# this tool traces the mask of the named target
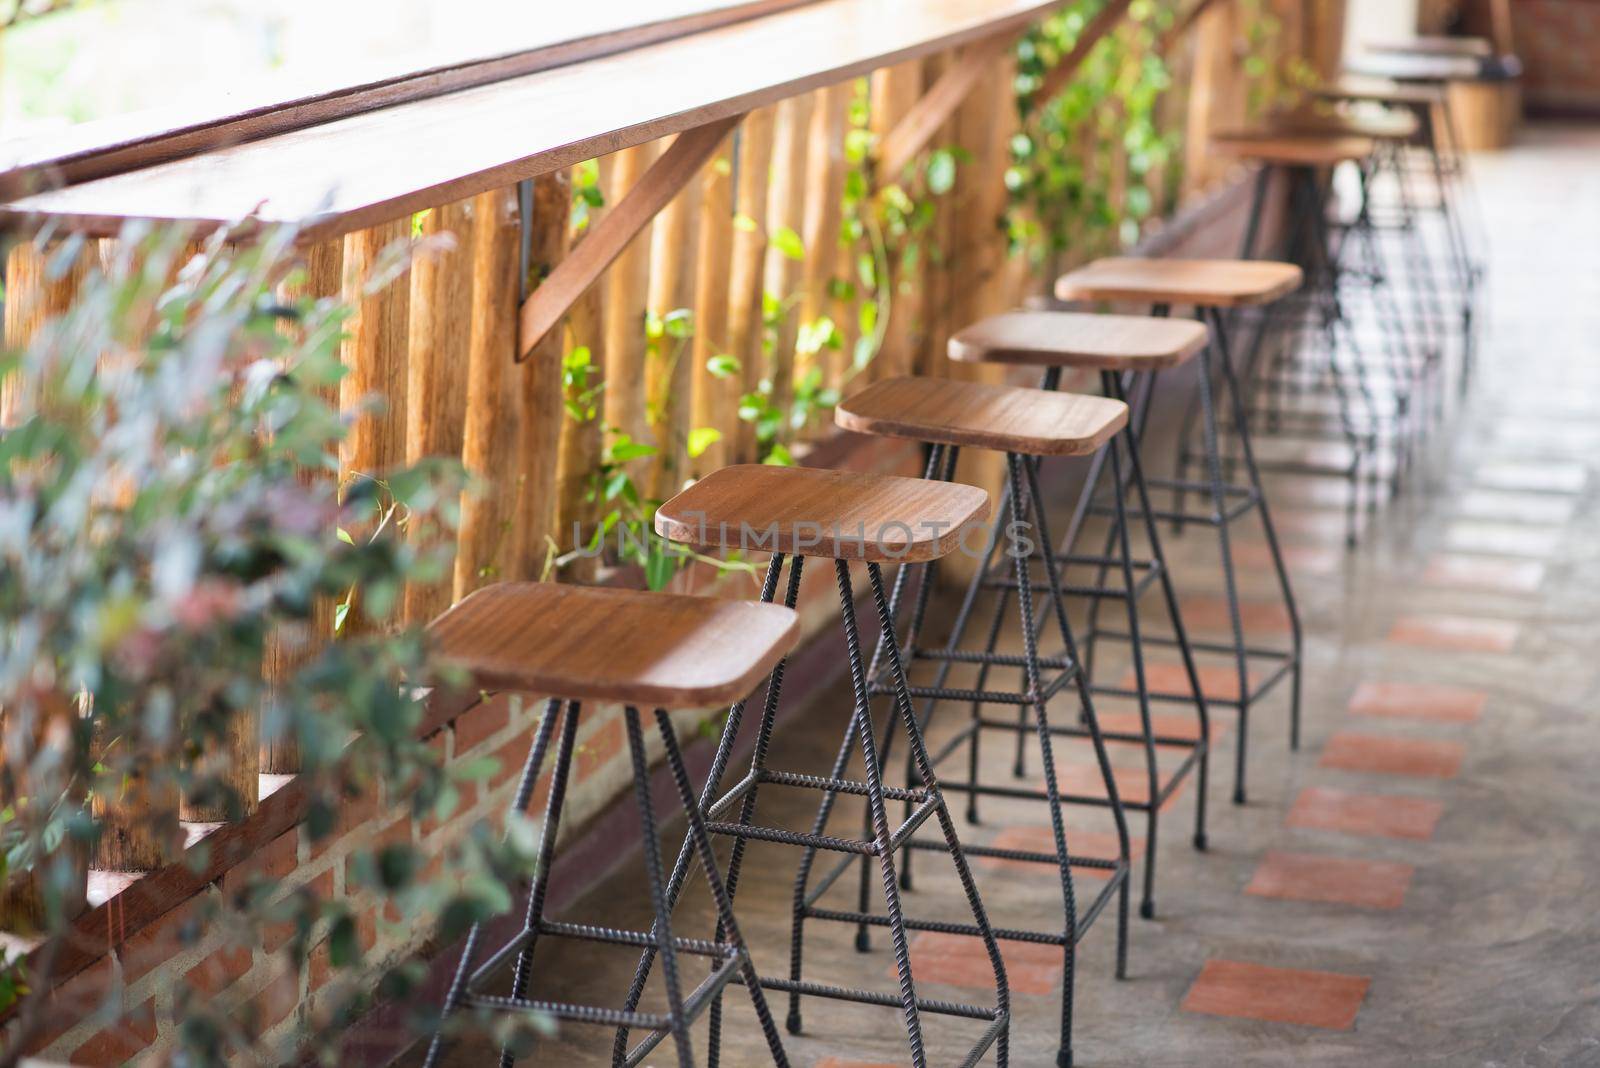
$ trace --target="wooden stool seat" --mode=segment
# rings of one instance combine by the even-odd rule
[[[1192,320],[1052,311],[1014,311],[990,317],[960,330],[949,340],[949,357],[955,361],[1037,365],[1137,371],[1152,371],[1180,365],[1204,347],[1209,337],[1205,325]]]
[[[1403,83],[1383,78],[1365,77],[1357,75],[1346,75],[1314,88],[1311,95],[1322,99],[1333,100],[1364,101],[1403,106],[1438,105],[1444,103],[1445,93],[1441,87],[1425,83]]]
[[[1264,128],[1260,129],[1226,132],[1212,135],[1211,142],[1217,149],[1245,159],[1267,164],[1304,167],[1333,166],[1344,162],[1363,159],[1371,155],[1375,147],[1371,138],[1333,134],[1286,132]]]
[[[1368,51],[1390,54],[1487,58],[1493,54],[1493,45],[1488,39],[1480,37],[1436,35],[1420,35],[1415,37],[1367,42],[1365,46]]]
[[[1293,264],[1261,260],[1213,260],[1112,257],[1098,260],[1059,278],[1055,287],[1055,295],[1061,300],[1114,301],[1222,307],[1267,304],[1300,288],[1303,278],[1301,269]]]
[[[881,380],[836,406],[835,421],[841,428],[881,436],[907,438],[925,443],[975,447],[1035,456],[1069,456],[1093,454],[1128,422],[1128,408],[1123,402],[1103,397],[945,379],[906,377]]]
[[[1454,81],[1476,81],[1481,79],[1483,64],[1481,59],[1469,56],[1408,53],[1371,53],[1346,60],[1345,70],[1356,75],[1388,79],[1400,82],[1438,84]]]
[[[743,700],[797,643],[800,623],[795,612],[781,605],[619,589],[571,586],[552,583],[501,583],[477,590],[434,621],[428,632],[443,660],[471,673],[474,687],[487,690],[512,690],[586,701],[615,701],[643,708],[698,708]]]
[[[661,536],[677,542],[702,546],[874,562],[925,561],[945,556],[960,546],[969,529],[986,519],[991,509],[988,494],[977,487],[905,477],[824,469],[737,464],[714,471],[658,508],[654,525]]]
[[[1270,121],[1271,129],[1288,133],[1361,138],[1377,141],[1406,141],[1416,136],[1419,129],[1418,119],[1410,111],[1393,111],[1376,114],[1351,114],[1340,112],[1301,110],[1274,116]]]

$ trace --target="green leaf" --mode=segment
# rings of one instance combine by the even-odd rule
[[[741,369],[740,361],[731,355],[719,354],[708,358],[706,365],[707,371],[716,378],[728,378],[740,373]]]
[[[655,455],[657,451],[656,446],[629,440],[624,440],[612,445],[610,452],[611,460],[615,463],[626,463],[632,460]]]
[[[675,339],[682,340],[688,339],[693,336],[694,329],[693,314],[691,310],[686,308],[679,308],[668,312],[663,321],[663,328],[666,335]]]
[[[718,429],[707,427],[699,427],[691,430],[687,437],[686,449],[690,458],[697,458],[704,454],[706,450],[716,443],[722,440],[723,435]]]
[[[661,591],[668,585],[678,569],[678,558],[668,552],[660,540],[652,538],[644,567],[647,586],[651,591]]]
[[[761,463],[774,466],[794,466],[794,459],[787,447],[780,442],[775,442]]]
[[[956,161],[954,156],[948,149],[940,149],[931,154],[927,168],[927,181],[929,192],[936,196],[942,196],[950,192],[954,185],[956,174]]]
[[[779,253],[790,260],[799,261],[803,260],[805,256],[805,248],[801,238],[794,230],[785,225],[776,229],[771,236],[771,244]]]
[[[733,225],[737,231],[751,233],[756,232],[759,228],[755,220],[747,214],[743,213],[739,213],[734,216]]]

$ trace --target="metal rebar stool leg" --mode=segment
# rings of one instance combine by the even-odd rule
[[[641,823],[647,883],[655,915],[653,931],[657,932],[658,947],[668,1007],[670,1032],[680,1064],[689,1068],[694,1062],[684,1011],[684,1002],[676,949],[671,934],[670,912],[665,899],[665,880],[638,710],[631,705],[625,709],[625,726]]]
[[[1203,851],[1208,848],[1206,821],[1211,739],[1208,702],[1205,696],[1192,646],[1182,619],[1178,598],[1160,539],[1142,466],[1138,437],[1127,437],[1127,453],[1138,511],[1142,513],[1153,565],[1158,575],[1175,642],[1192,692],[1197,721],[1198,739],[1190,759],[1196,764],[1196,817],[1193,844],[1196,849]],[[1151,404],[1155,375],[1147,375],[1145,406]],[[1156,736],[1147,716],[1144,723],[1145,735],[1153,742]],[[1141,683],[1141,707],[1147,707],[1150,696]],[[1177,779],[1183,773],[1181,767],[1173,778]],[[1158,801],[1157,795],[1152,794],[1152,803]]]
[[[430,624],[430,637],[441,661],[468,674],[472,690],[557,693],[546,708],[512,804],[513,813],[528,811],[563,700],[567,701],[525,918],[519,933],[477,961],[483,927],[473,929],[446,1001],[446,1008],[523,1021],[540,1018],[648,1032],[635,1048],[627,1051],[624,1032],[619,1063],[634,1068],[668,1040],[679,1068],[694,1065],[690,1027],[730,982],[741,979],[755,1009],[773,1064],[786,1068],[788,1062],[708,842],[706,816],[694,798],[663,704],[700,708],[745,696],[779,663],[798,637],[798,620],[792,609],[775,605],[538,583],[500,583],[475,592]],[[578,721],[585,701],[622,704],[652,919],[648,932],[552,920],[546,916],[546,899],[573,760]],[[638,1012],[636,990],[623,1009],[532,998],[535,953],[550,938],[650,950],[661,960],[667,1007],[664,1012]],[[675,937],[671,916],[683,875],[674,887],[663,866],[639,706],[657,707],[657,725],[665,736],[667,761],[688,820],[687,850],[704,870],[716,909],[716,940]],[[707,957],[714,963],[707,978],[686,991],[679,961],[686,955]],[[508,993],[490,993],[484,986],[515,960]],[[500,1050],[502,1068],[522,1054],[517,1035]],[[438,1060],[440,1043],[435,1040],[427,1056],[430,1066]],[[719,765],[725,768],[729,741],[720,747]],[[768,597],[776,580],[776,568],[769,577]]]
[[[656,530],[670,540],[711,549],[750,549],[752,537],[764,552],[798,553],[807,547],[834,561],[854,692],[850,718],[831,766],[824,776],[770,767],[767,741],[782,678],[775,672],[750,774],[702,807],[707,834],[793,847],[801,851],[792,890],[790,962],[787,976],[759,976],[760,987],[789,995],[786,1025],[792,1033],[802,1029],[802,999],[819,998],[899,1009],[911,1062],[918,1067],[930,1061],[922,1021],[931,1014],[983,1021],[986,1030],[960,1063],[975,1066],[991,1048],[997,1049],[1001,1066],[1007,1065],[1008,989],[996,951],[996,1007],[986,1007],[917,997],[908,932],[918,928],[983,938],[987,923],[974,887],[969,895],[974,923],[937,918],[908,922],[903,910],[895,861],[904,843],[934,815],[949,832],[946,850],[969,883],[942,794],[925,771],[920,735],[892,626],[884,628],[879,647],[897,697],[888,719],[888,731],[906,730],[918,770],[912,787],[892,787],[883,782],[891,748],[876,741],[871,702],[873,689],[855,618],[850,561],[869,562],[883,620],[890,618],[877,565],[886,560],[929,562],[951,551],[986,516],[988,497],[974,487],[853,472],[743,465],[712,472],[658,508]],[[888,927],[900,982],[898,994],[817,982],[804,978],[805,938],[817,919],[860,928]],[[809,830],[799,831],[756,823],[756,787],[806,789],[822,795]],[[875,867],[886,913],[867,910],[852,892],[849,908],[822,901],[835,887],[847,888],[863,856]],[[829,832],[829,821],[841,796],[863,798],[869,814],[867,834],[858,839]],[[891,825],[886,808],[890,801],[911,803],[906,820]],[[731,907],[742,851],[736,848],[725,886]],[[800,556],[793,557],[790,594],[798,592]],[[689,1016],[702,1004],[698,990],[683,999]],[[816,861],[825,852],[838,860],[819,872]],[[731,908],[722,928],[734,937]],[[845,778],[859,756],[862,774]],[[902,596],[909,577],[897,584]],[[738,822],[728,819],[738,805]],[[940,456],[929,460],[938,471]]]
[[[1291,682],[1290,711],[1290,748],[1297,751],[1300,746],[1302,710],[1301,706],[1303,647],[1303,630],[1296,600],[1271,513],[1248,431],[1240,387],[1234,375],[1228,353],[1228,335],[1220,314],[1214,314],[1213,333],[1223,365],[1225,384],[1240,430],[1239,439],[1253,497],[1278,583],[1280,595],[1289,619],[1291,634],[1291,648],[1286,662]]]
[[[1238,703],[1234,802],[1242,805],[1246,800],[1247,745],[1251,690],[1245,642],[1230,538],[1226,519],[1227,507],[1221,462],[1216,410],[1210,382],[1210,363],[1217,355],[1209,348],[1201,354],[1200,396],[1212,516],[1211,521],[1218,531],[1225,594],[1233,643]]]
[[[921,735],[910,739],[919,761],[917,782],[938,790],[1042,802],[1049,821],[1051,847],[1025,850],[974,844],[957,845],[950,830],[944,843],[910,838],[909,846],[922,850],[958,849],[963,861],[956,866],[966,886],[965,857],[976,856],[1016,861],[1051,869],[1062,893],[1063,918],[1059,930],[996,929],[996,937],[1060,946],[1063,954],[1059,1064],[1071,1064],[1077,945],[1098,915],[1118,901],[1117,974],[1126,974],[1129,862],[1125,816],[1063,603],[1063,586],[1038,481],[1038,460],[1045,455],[1101,457],[1106,444],[1129,420],[1128,406],[1121,400],[927,379],[890,379],[873,385],[842,404],[837,419],[846,428],[921,441],[981,446],[1005,453],[1008,477],[1003,494],[1007,560],[981,572],[986,585],[1016,594],[1016,620],[1022,631],[1022,655],[961,647],[967,612],[958,618],[949,642],[941,649],[909,648],[911,658],[970,664],[980,669],[977,689],[907,685],[897,676],[890,685],[875,684],[872,692],[893,694],[903,709],[915,698],[969,701],[984,709],[998,705],[1018,708],[1021,718],[981,711],[965,732],[944,745],[937,756],[924,756]],[[1010,733],[1039,747],[1038,784],[986,784],[970,765],[968,781],[934,784],[932,768],[970,742],[970,734],[988,730]],[[1118,829],[1119,851],[1114,859],[1076,857],[1070,852],[1063,808],[1067,803],[1111,810]],[[1091,738],[1104,793],[1066,794],[1059,781],[1054,749],[1061,736]],[[1054,695],[1076,686],[1084,725],[1052,725],[1047,709]],[[1072,868],[1092,867],[1110,876],[1084,909],[1077,896]],[[1023,678],[1016,692],[988,682],[992,668],[1017,669]],[[1040,635],[1049,625],[1058,628],[1065,653],[1040,655]],[[984,935],[983,920],[961,933]],[[1177,331],[1192,336],[1197,328],[1185,325]]]
[[[481,921],[471,927],[444,1003],[439,1028],[432,1037],[424,1061],[425,1068],[434,1068],[443,1052],[445,1025],[463,1002],[484,926]],[[542,770],[553,733],[561,714],[562,701],[553,697],[548,701],[522,773],[511,809],[516,814],[525,814],[531,804],[535,785]],[[549,830],[551,816],[547,816],[541,837],[540,856],[544,857],[546,840],[553,844],[554,835]],[[530,893],[529,919],[524,924],[525,931],[536,925],[537,915],[532,908],[536,893]],[[541,863],[535,878],[544,879],[549,865]],[[575,725],[576,709],[568,709],[567,720]],[[564,732],[562,747],[566,750],[568,732]],[[553,808],[546,811],[558,814],[558,810]],[[558,768],[563,763],[558,756]],[[542,901],[542,893],[538,893],[538,899]]]
[[[881,631],[888,644],[889,669],[895,690],[895,703],[907,732],[908,748],[916,769],[917,780],[933,803],[948,854],[952,860],[986,951],[997,986],[997,1019],[988,1038],[996,1044],[998,1065],[1009,1063],[1009,1036],[1010,998],[1008,981],[998,943],[936,777],[933,764],[915,716],[899,648],[893,641],[895,616],[891,605],[884,598],[880,566],[874,562],[867,565]]]
[[[778,663],[768,681],[762,714],[752,752],[749,778],[758,781],[765,771],[787,662],[786,658]],[[736,837],[731,848],[725,884],[730,916],[733,899],[737,892],[747,840]],[[722,1020],[722,1001],[720,995],[712,1003],[709,1017],[708,1068],[716,1068],[720,1060],[720,1044]],[[804,557],[797,556],[792,559],[784,603],[786,607],[793,609],[798,600]],[[746,827],[753,821],[759,785],[754,781],[741,801],[737,824]],[[769,600],[785,557],[775,553],[769,568],[768,582],[763,589],[763,598]],[[737,732],[737,723],[731,714],[723,733]],[[716,938],[719,942],[724,938],[725,924],[719,919]],[[713,793],[701,800],[701,810],[710,804]],[[707,790],[717,788],[719,784],[708,780]],[[765,1012],[766,1006],[763,998],[760,1011]],[[771,1041],[781,1047],[774,1036]]]
[[[1057,1059],[1058,1066],[1070,1066],[1073,1060],[1071,1041],[1076,980],[1076,950],[1078,938],[1078,913],[1053,752],[1053,747],[1033,628],[1032,583],[1028,558],[1017,552],[1015,558],[1020,613],[1022,618],[1026,669],[1026,692],[1036,698],[1032,706],[1036,722],[1042,774],[1063,900],[1063,984],[1060,1015],[1061,1044]],[[1022,505],[1022,462],[1014,453],[1007,456],[1012,505],[1011,520],[1017,530],[1026,530],[1032,526]],[[1045,557],[1050,556],[1051,546],[1041,532]],[[1108,790],[1114,794],[1116,784],[1108,780]],[[1059,601],[1058,587],[1050,592]],[[1039,504],[1031,501],[1029,511]]]
[[[719,793],[748,702],[739,701],[730,706],[700,801],[702,812]],[[785,661],[780,661],[769,680],[753,763],[760,760],[764,751],[763,741],[770,738]],[[693,842],[686,836],[667,882],[666,897],[669,907],[676,906],[692,862]],[[650,945],[643,950],[624,1002],[624,1010],[632,1012],[637,1008],[656,957],[656,948]],[[708,1063],[714,1067],[719,1057],[722,1005],[720,994],[711,1004]],[[766,572],[759,599],[765,603],[772,603],[785,560],[784,553],[773,554]],[[614,1036],[612,1059],[614,1067],[623,1064],[628,1052],[629,1028],[621,1025]],[[736,891],[743,842],[736,842],[729,868],[728,890],[730,901]],[[792,574],[784,605],[793,610],[797,597],[798,565]],[[753,788],[746,809],[754,805]],[[749,822],[747,813],[741,822]]]
[[[1041,732],[1047,734],[1074,734],[1088,737],[1095,753],[1096,763],[1106,790],[1104,806],[1111,811],[1118,841],[1118,858],[1112,863],[1110,883],[1116,886],[1118,901],[1116,975],[1120,980],[1127,977],[1131,856],[1125,809],[1095,709],[1089,677],[1081,668],[1081,659],[1066,613],[1064,586],[1055,556],[1047,551],[1041,555],[1046,572],[1049,601],[1065,649],[1064,664],[1080,666],[1071,675],[1083,714],[1083,729],[1050,727],[1040,716]],[[1047,514],[1036,471],[1032,466],[1024,465],[1033,506],[1033,519],[1039,533],[1039,541],[1046,546],[1052,544]],[[1081,938],[1107,901],[1106,893],[1101,893],[1078,923],[1076,937]],[[1065,857],[1067,864],[1105,867],[1104,861]]]

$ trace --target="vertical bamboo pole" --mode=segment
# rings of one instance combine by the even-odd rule
[[[667,336],[659,341],[645,363],[647,414],[657,451],[653,459],[647,494],[652,499],[664,499],[677,491],[687,472],[684,449],[690,403],[690,346]],[[656,219],[652,234],[648,312],[660,319],[677,310],[694,308],[698,245],[697,234],[703,190],[701,176],[692,177]]]
[[[1195,46],[1186,130],[1185,195],[1205,189],[1217,175],[1217,163],[1210,153],[1210,135],[1227,98],[1226,79],[1238,77],[1238,72],[1229,69],[1232,39],[1232,4],[1214,3],[1197,18],[1193,31]]]
[[[597,502],[590,501],[591,478],[603,455],[603,421],[600,408],[603,404],[606,366],[605,308],[609,285],[609,271],[578,300],[568,316],[567,353],[586,347],[591,369],[586,392],[597,391],[593,418],[577,418],[569,411],[563,413],[557,477],[557,507],[554,525],[556,541],[563,552],[587,542],[598,514]],[[596,558],[582,555],[569,568],[570,577],[579,582],[593,580]],[[599,160],[599,187],[608,190],[614,167],[614,157]],[[604,209],[591,209],[589,226],[593,226],[603,214]],[[566,399],[573,404],[581,403],[583,398],[569,391]],[[574,248],[583,237],[573,233]]]
[[[24,241],[13,246],[6,259],[3,334],[5,346],[14,351],[26,347],[44,323],[65,313],[76,297],[93,259],[92,252],[86,248],[71,267],[58,277],[48,278],[51,259],[59,246],[42,249],[32,242]],[[9,426],[20,416],[25,405],[23,385],[12,376],[0,384],[0,426]]]
[[[804,224],[804,184],[811,117],[815,107],[814,93],[786,99],[777,105],[768,204],[769,242],[765,272],[765,290],[779,301],[787,302],[797,295],[802,275],[802,264],[791,257],[774,238],[783,229],[799,236]],[[768,375],[772,385],[772,401],[779,411],[787,414],[792,403],[795,348],[798,328],[797,315],[791,311],[782,318],[770,357]],[[780,430],[780,437],[788,438],[787,425]]]
[[[605,422],[612,430],[637,442],[649,441],[649,424],[646,418],[643,369],[647,358],[645,324],[650,272],[651,226],[646,226],[632,241],[607,273],[607,298],[602,318],[607,388],[604,397]],[[616,204],[634,187],[660,152],[660,144],[652,142],[624,150],[616,154],[607,192],[609,202]],[[638,460],[629,469],[635,478],[640,478],[647,466]]]
[[[401,219],[347,235],[344,240],[343,298],[353,309],[340,355],[348,370],[341,384],[341,405],[348,410],[375,400],[382,406],[357,418],[349,428],[341,458],[344,478],[377,477],[405,459],[408,412],[408,370],[409,286],[402,281],[392,282],[375,292],[368,292],[372,274],[387,246],[409,240],[409,219]]]
[[[303,633],[276,633],[269,638],[263,668],[270,699],[272,690],[307,662],[334,637],[335,604],[330,597],[317,597],[311,607],[311,618]],[[337,298],[341,293],[343,270],[343,249],[341,241],[334,240],[314,244],[305,250],[303,280],[297,285],[284,284],[279,296],[286,304],[305,299]],[[297,740],[290,735],[262,739],[260,758],[261,771],[270,774],[287,774],[301,770]],[[308,470],[300,474],[301,481],[309,486],[328,477],[324,471]],[[337,387],[333,387],[324,398],[330,405],[338,405]]]
[[[904,277],[899,249],[891,248],[887,274],[879,280],[879,285],[889,287],[890,315],[882,346],[867,377],[873,380],[907,374],[912,370],[925,294],[921,269]],[[881,139],[894,129],[915,104],[923,91],[923,70],[921,61],[913,61],[874,71],[871,84],[871,130]],[[879,173],[875,178],[880,189],[906,182],[906,174]]]
[[[830,293],[830,282],[836,277],[840,258],[841,203],[845,168],[844,141],[854,87],[849,83],[832,85],[818,92],[809,128],[805,177],[805,200],[801,236],[807,254],[802,265],[799,300],[799,324],[811,325],[824,316],[837,320],[837,302]],[[824,352],[795,354],[795,376],[798,381],[820,366],[825,382],[838,380],[841,361]]]
[[[925,257],[925,267],[922,274],[927,328],[923,333],[921,345],[910,354],[913,373],[943,377],[950,375],[950,362],[947,358],[947,337],[962,324],[954,322],[952,306],[959,283],[956,276],[955,248],[959,233],[959,206],[967,176],[963,176],[964,166],[957,171],[957,186],[942,199],[928,238],[939,249],[939,255]],[[924,84],[934,84],[954,57],[948,52],[927,58],[924,65]],[[939,145],[959,144],[959,116],[952,116],[942,127],[935,140]]]
[[[730,134],[710,161],[703,175],[702,210],[698,236],[695,320],[691,370],[692,392],[690,428],[713,430],[721,436],[697,457],[689,457],[689,473],[696,478],[727,464],[737,435],[737,413],[741,378],[736,374],[714,375],[708,365],[713,358],[729,354],[730,301],[732,292],[727,275],[734,244],[734,134]]]
[[[467,202],[461,201],[434,208],[420,220],[423,238],[454,237],[456,247],[420,257],[413,266],[410,288],[408,398],[406,438],[406,461],[413,464],[427,457],[460,457],[464,441],[471,328],[472,278],[471,218]],[[411,583],[405,591],[404,618],[411,623],[425,623],[451,605],[453,589],[453,559],[441,579],[431,583]]]
[[[64,314],[71,306],[87,274],[91,256],[87,251],[59,278],[49,278],[49,260],[52,250],[42,249],[27,241],[14,246],[6,258],[3,339],[7,349],[19,350],[29,345],[40,328],[49,320]],[[44,882],[35,875],[14,875],[0,883],[0,930],[22,932],[37,928],[47,913]],[[11,379],[0,383],[0,426],[8,426],[25,414],[27,403],[23,384]],[[73,702],[61,694],[44,694],[38,714],[41,725],[36,744],[45,744],[51,721],[78,714]],[[87,858],[80,858],[81,881],[74,883],[72,899],[60,904],[69,917],[82,909],[88,869]],[[5,726],[6,711],[0,708],[0,728]]]
[[[462,460],[477,484],[463,493],[454,580],[457,599],[484,584],[516,573],[516,544],[513,538],[519,478],[517,450],[518,425],[523,415],[518,366],[515,362],[520,301],[519,260],[521,234],[515,187],[506,187],[473,197],[470,205],[472,274],[467,371],[467,406],[463,432]]]
[[[564,329],[551,330],[520,366],[522,412],[516,457],[520,478],[514,513],[509,519],[514,545],[518,546],[517,578],[537,578],[544,574],[559,542],[555,531],[557,480],[563,411],[563,381]],[[534,179],[528,290],[534,289],[565,256],[569,246],[572,203],[570,172],[564,169]]]
[[[1003,176],[1009,161],[1009,144],[1017,123],[1013,89],[1013,58],[1009,55],[975,86],[957,113],[958,138],[969,157],[955,210],[958,221],[952,256],[963,279],[955,306],[959,318],[951,324],[955,329],[1011,306],[1018,275],[1008,266],[1005,244],[998,229],[1004,212],[1006,193]]]
[[[946,326],[954,330],[1013,305],[1017,268],[1008,263],[1005,245],[997,226],[1005,206],[1004,172],[1009,163],[1009,143],[1016,126],[1013,62],[1009,55],[975,86],[956,114],[956,140],[969,156],[954,192],[955,226],[949,255],[961,281],[950,293],[952,317]],[[970,449],[962,455],[956,478],[997,493],[1003,479],[998,454]],[[1001,367],[950,365],[951,376],[995,381],[1003,377]],[[951,557],[950,578],[964,582],[975,562],[958,553]]]
[[[771,169],[776,110],[770,107],[754,111],[743,121],[739,138],[738,177],[735,193],[735,227],[729,270],[728,351],[740,364],[738,387],[744,394],[756,390],[763,370],[763,303],[765,262],[767,253],[768,186]],[[733,444],[725,455],[732,462],[749,462],[756,459],[755,427],[750,422],[739,422]]]

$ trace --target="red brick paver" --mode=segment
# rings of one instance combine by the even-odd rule
[[[1461,744],[1453,742],[1389,737],[1349,733],[1339,733],[1330,738],[1326,744],[1319,762],[1320,767],[1351,771],[1433,778],[1453,778],[1459,771],[1465,750]]]
[[[1352,1029],[1371,980],[1364,977],[1326,972],[1279,968],[1244,962],[1214,959],[1207,962],[1181,1005],[1184,1012],[1267,1021],[1336,1030]]]
[[[1423,840],[1431,837],[1443,812],[1443,804],[1428,799],[1352,792],[1328,787],[1311,787],[1302,791],[1285,820],[1288,827],[1334,831],[1355,835]]]
[[[1072,857],[1100,860],[1117,860],[1120,852],[1116,834],[1067,827],[1065,832],[1068,851]],[[1053,830],[1047,826],[1007,827],[986,844],[996,848],[1054,854]],[[1046,876],[1057,870],[1045,864],[989,857],[978,858],[978,866],[991,869],[1038,873]],[[1073,876],[1103,880],[1110,878],[1111,870],[1074,866]],[[1145,845],[1142,838],[1130,835],[1130,854],[1139,854]]]
[[[1202,664],[1197,667],[1201,688],[1208,699],[1237,700],[1239,695],[1237,671],[1232,665]],[[1147,660],[1145,666],[1147,686],[1151,692],[1188,694],[1192,692],[1184,666],[1180,663],[1153,663]],[[1119,680],[1118,687],[1133,690],[1136,682],[1133,671],[1130,667]],[[1261,681],[1258,671],[1249,670],[1248,683],[1252,689]]]
[[[1395,622],[1387,638],[1392,643],[1438,649],[1473,652],[1504,653],[1512,650],[1521,631],[1521,625],[1513,621],[1448,615],[1415,615],[1402,617]]]
[[[1396,909],[1402,904],[1415,869],[1408,864],[1273,850],[1267,853],[1245,889],[1246,894],[1263,897],[1347,905],[1377,909]]]
[[[1480,716],[1487,701],[1487,694],[1483,691],[1455,686],[1373,681],[1362,684],[1351,698],[1348,709],[1352,715],[1417,719],[1459,723],[1475,722]]]
[[[985,946],[980,938],[926,931],[915,934],[910,946],[912,973],[918,984],[935,983],[973,990],[994,991],[994,976]],[[1042,944],[1004,941],[999,943],[1011,992],[1024,995],[1048,995],[1057,989],[1062,978],[1063,948]],[[892,962],[887,970],[891,978],[897,978],[898,972]]]

